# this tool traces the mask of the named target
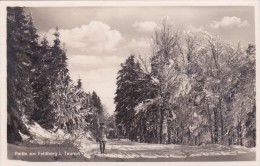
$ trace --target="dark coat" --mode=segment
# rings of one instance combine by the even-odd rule
[[[107,134],[106,129],[107,128],[101,127],[100,127],[98,132],[97,139],[99,141],[107,141],[106,132]]]

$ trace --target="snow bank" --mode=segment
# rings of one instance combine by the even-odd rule
[[[93,140],[93,138],[90,133],[82,130],[74,130],[73,134],[65,133],[63,130],[59,129],[55,132],[51,130],[50,131],[43,128],[37,123],[35,123],[31,125],[27,124],[25,124],[30,132],[32,136],[32,138],[22,134],[21,135],[23,139],[35,144],[45,145],[56,144],[61,144],[65,142],[63,141],[68,141],[74,144],[79,144],[79,142],[82,138],[83,137],[87,140]]]
[[[69,135],[64,133],[62,130],[59,130],[56,132],[46,130],[39,125],[38,123],[34,123],[33,125],[26,124],[26,125],[28,129],[32,135],[32,138],[24,137],[26,136],[22,135],[23,139],[23,140],[27,140],[32,143],[39,144],[45,144],[43,145],[52,144],[61,144],[64,140],[69,138]]]

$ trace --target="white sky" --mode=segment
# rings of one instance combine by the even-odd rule
[[[108,113],[113,114],[115,106],[113,98],[116,90],[116,81],[117,73],[120,68],[120,64],[132,53],[138,53],[145,55],[149,55],[149,47],[154,29],[161,25],[162,20],[166,15],[169,19],[169,23],[173,25],[176,30],[207,31],[214,35],[219,36],[234,43],[240,41],[245,46],[250,43],[255,44],[254,13],[254,7],[93,7],[63,8],[37,8],[28,8],[32,13],[35,25],[39,32],[40,36],[46,34],[51,43],[53,33],[56,26],[60,27],[61,40],[65,43],[69,60],[68,63],[71,78],[76,82],[79,76],[82,80],[83,88],[88,92],[96,91],[100,97],[102,102],[106,106]]]

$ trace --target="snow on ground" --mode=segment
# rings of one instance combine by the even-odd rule
[[[54,144],[61,143],[66,139],[68,139],[69,135],[64,133],[62,130],[58,130],[57,132],[51,131],[46,130],[42,128],[39,124],[35,123],[31,125],[27,124],[26,125],[32,136],[32,139],[29,138],[22,134],[23,140],[29,140],[29,142],[37,144]]]
[[[254,148],[248,148],[241,146],[236,146],[236,148],[235,148],[232,146],[227,146],[221,145],[215,144],[217,145],[207,145],[202,148],[196,148],[196,146],[193,150],[191,147],[191,157],[198,156],[213,156],[230,155],[234,155],[246,153],[253,151],[255,151]]]
[[[83,155],[87,158],[91,158],[97,151],[97,148],[99,148],[97,145],[97,143],[93,141],[91,141],[87,139],[82,139],[78,145],[77,147],[82,154]]]
[[[125,140],[108,140],[106,148],[105,154],[100,154],[99,147],[96,142],[90,141],[84,141],[84,139],[79,147],[79,149],[84,156],[89,159],[94,158],[115,158],[132,159],[143,158],[150,159],[155,158],[153,159],[160,158],[182,158],[184,159],[188,157],[203,156],[218,156],[235,155],[252,152],[255,152],[255,148],[248,148],[240,146],[232,146],[214,145],[196,146],[176,145],[172,144],[168,145],[154,144],[141,143],[133,142]]]
[[[35,144],[47,145],[54,144],[61,144],[65,141],[68,141],[72,143],[77,144],[79,143],[79,140],[88,140],[93,140],[93,139],[90,133],[82,130],[74,130],[73,134],[66,133],[62,130],[58,129],[55,133],[53,130],[47,130],[41,127],[38,123],[36,123],[29,125],[30,124],[25,124],[30,132],[32,136],[32,138],[29,137],[21,133],[20,133],[23,139]]]
[[[227,156],[231,155],[233,156],[242,154],[255,153],[257,148],[248,148],[241,146],[235,145],[231,146],[227,146],[215,144],[212,144],[201,146],[174,145],[174,144],[167,145],[132,142],[126,139],[117,140],[117,139],[112,140],[108,139],[106,146],[105,154],[100,154],[99,148],[99,144],[95,142],[92,135],[88,132],[82,131],[83,130],[76,131],[72,134],[67,134],[60,130],[56,132],[44,130],[39,124],[35,123],[34,125],[26,125],[34,138],[32,139],[21,134],[24,140],[28,140],[32,143],[48,145],[51,144],[57,144],[62,143],[67,140],[74,144],[84,156],[89,159],[101,158],[122,159],[153,159],[162,158],[185,159],[190,157],[217,156]]]

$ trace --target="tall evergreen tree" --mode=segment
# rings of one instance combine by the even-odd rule
[[[71,80],[68,74],[69,71],[67,67],[67,58],[66,53],[61,47],[61,42],[59,38],[60,36],[58,27],[56,27],[56,30],[54,34],[53,34],[55,37],[53,46],[50,49],[50,63],[48,64],[50,72],[48,76],[49,85],[51,94],[50,93],[52,104],[52,112],[48,115],[50,115],[54,114],[55,119],[51,118],[50,117],[49,122],[46,118],[45,123],[46,123],[52,128],[58,125],[58,129],[60,127],[61,123],[62,122],[57,122],[57,117],[61,117],[57,114],[61,114],[60,113],[61,108],[64,108],[64,103],[68,102],[64,100],[68,99],[63,97],[60,95],[65,95],[70,91],[67,89],[65,89],[70,87]],[[55,122],[54,124],[52,120],[56,121],[56,124]]]
[[[63,81],[67,84],[71,81],[69,75],[68,76],[67,59],[66,53],[61,47],[61,43],[60,38],[59,40],[60,35],[58,27],[56,27],[56,30],[54,34],[55,38],[53,42],[54,42],[54,44],[51,48],[51,54],[53,59],[51,66],[53,70],[53,74],[52,77],[54,78],[57,78],[59,75]],[[55,83],[55,79],[53,81],[53,83]]]
[[[82,88],[82,83],[80,77],[77,82],[77,88]]]
[[[92,104],[95,109],[96,109],[98,114],[102,114],[103,110],[100,98],[94,90],[92,93]]]
[[[124,62],[126,63],[121,64],[121,70],[119,70],[117,80],[117,85],[116,96],[114,100],[116,105],[116,109],[115,111],[116,115],[117,125],[122,125],[123,129],[126,134],[129,134],[130,129],[133,122],[133,119],[135,115],[135,111],[134,109],[141,100],[142,96],[137,92],[141,92],[141,90],[138,85],[141,72],[140,64],[136,62],[134,56],[132,55],[127,58],[128,59]]]
[[[35,67],[33,84],[34,94],[34,99],[37,105],[37,109],[35,110],[33,115],[33,119],[37,122],[43,127],[47,129],[48,129],[52,128],[55,121],[53,109],[54,109],[53,105],[51,103],[51,99],[52,87],[51,81],[53,81],[52,72],[52,62],[53,58],[51,54],[51,47],[50,47],[48,42],[46,36],[45,36],[42,41],[39,50],[39,58],[35,61],[34,65]]]
[[[19,7],[8,7],[7,10],[7,90],[8,94],[7,97],[8,101],[7,105],[8,125],[8,141],[11,142],[17,141],[21,141],[21,137],[19,131],[23,132],[22,133],[30,135],[27,129],[24,124],[23,117],[29,120],[36,106],[33,99],[33,90],[31,85],[32,73],[34,69],[33,63],[36,57],[36,52],[38,40],[38,36],[35,28],[33,25],[31,17],[25,14],[24,9]]]

